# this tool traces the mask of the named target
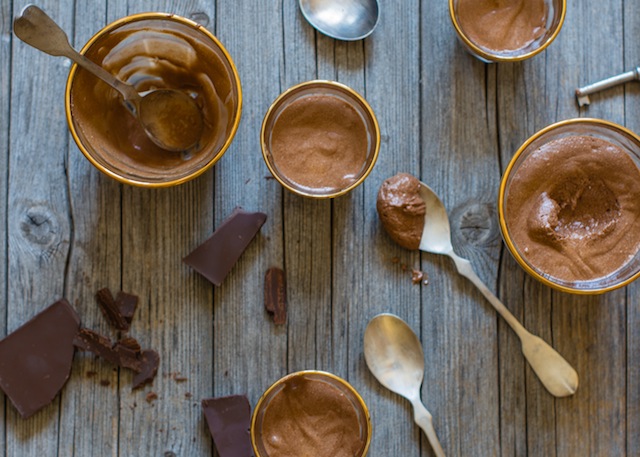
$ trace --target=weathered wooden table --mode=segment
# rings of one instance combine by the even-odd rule
[[[215,452],[198,402],[205,397],[246,392],[252,404],[281,375],[302,369],[324,369],[346,378],[360,391],[370,409],[375,430],[369,456],[432,456],[427,440],[414,423],[408,402],[382,388],[366,369],[362,351],[363,332],[369,319],[381,311],[399,314],[418,332],[425,348],[427,369],[422,394],[448,456],[640,456],[640,283],[602,296],[581,297],[555,292],[525,275],[502,245],[497,223],[496,198],[501,172],[518,146],[531,134],[554,121],[580,116],[601,117],[640,131],[640,89],[632,83],[593,97],[589,108],[579,110],[572,93],[576,87],[639,65],[640,1],[569,0],[565,27],[548,50],[525,63],[486,65],[465,53],[449,21],[447,1],[381,0],[382,17],[375,34],[361,42],[338,42],[315,32],[302,18],[295,0],[92,1],[44,0],[38,4],[64,26],[77,48],[108,22],[138,11],[170,11],[199,21],[220,38],[235,60],[243,83],[244,107],[239,131],[230,149],[214,169],[188,184],[166,190],[147,190],[121,185],[100,174],[84,159],[68,133],[64,113],[64,85],[71,64],[32,49],[12,36],[11,22],[25,1],[0,0],[0,223],[2,240],[0,244],[0,334],[7,334],[54,300],[64,296],[77,307],[85,326],[107,333],[109,329],[94,302],[94,292],[103,286],[139,294],[142,301],[130,333],[145,346],[157,348],[162,358],[159,375],[151,387],[131,393],[131,375],[84,354],[77,354],[69,383],[53,404],[28,420],[21,420],[6,398],[0,429],[0,456],[205,456]],[[259,131],[264,112],[281,91],[296,83],[314,78],[341,80],[363,94],[376,112],[384,135],[378,164],[362,186],[335,201],[311,201],[287,193],[269,175],[260,153]],[[546,392],[521,355],[517,338],[469,282],[457,274],[450,259],[407,251],[394,245],[382,230],[374,206],[380,182],[400,170],[418,175],[441,195],[453,221],[455,250],[472,261],[480,276],[530,330],[548,340],[578,370],[581,386],[573,398],[556,399]],[[237,206],[268,213],[267,223],[221,287],[215,288],[180,261]],[[263,309],[263,275],[273,265],[287,270],[289,311],[287,326],[276,327]],[[413,285],[411,268],[425,270],[430,285]],[[144,401],[151,390],[159,399]]]

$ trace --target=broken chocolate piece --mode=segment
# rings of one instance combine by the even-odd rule
[[[203,399],[201,403],[209,429],[220,457],[247,457],[253,455],[249,431],[250,427],[250,415],[251,411],[249,401],[245,395],[233,395],[224,397]]]
[[[222,223],[208,239],[184,258],[182,261],[193,268],[215,285],[219,286],[226,277],[234,265],[266,220],[266,214],[258,212],[254,213],[247,212],[240,208],[236,208],[230,216],[226,219]]]
[[[137,307],[138,297],[121,291],[117,295],[115,301],[111,292],[108,288],[102,288],[96,294],[96,299],[104,317],[109,323],[113,327],[118,330],[128,331],[134,314]]]
[[[143,363],[141,356],[141,347],[135,338],[127,337],[115,343],[112,350],[117,354],[118,360],[118,365],[122,367],[131,369],[137,372],[141,372]]]
[[[74,352],[73,340],[79,329],[80,320],[76,312],[66,300],[62,299],[54,303],[0,341],[0,386],[23,418],[27,418],[52,402],[69,378]]]
[[[142,387],[147,384],[151,383],[156,376],[160,358],[157,352],[153,350],[144,350],[141,354],[141,369],[139,373],[134,376],[132,390]]]
[[[91,330],[84,328],[78,332],[73,341],[74,345],[79,349],[91,352],[118,366],[131,369],[137,372],[141,372],[143,363],[141,356],[140,347],[137,341],[133,338],[126,338],[113,344],[110,339]]]
[[[286,278],[283,270],[276,267],[269,268],[265,274],[264,293],[264,305],[266,310],[273,315],[273,320],[275,324],[280,325],[285,324],[287,319],[286,286]]]

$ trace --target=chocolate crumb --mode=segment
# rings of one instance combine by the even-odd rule
[[[424,275],[423,272],[419,270],[413,269],[412,272],[412,280],[413,284],[420,284],[420,283],[423,279]]]
[[[186,392],[184,395],[186,399],[190,399],[194,396],[189,392]]]
[[[90,378],[91,378],[97,375],[98,373],[95,371],[87,371],[86,374],[87,377]]]
[[[155,392],[151,391],[149,392],[148,392],[145,398],[145,399],[148,403],[152,403],[154,400],[158,399],[158,395]]]
[[[264,304],[266,311],[273,315],[273,320],[276,325],[281,325],[286,323],[287,319],[286,284],[286,278],[283,270],[277,267],[273,267],[268,269],[265,275],[264,286]]]
[[[111,382],[109,380],[103,379],[104,380],[100,380],[100,385],[105,386],[105,387],[110,386]]]

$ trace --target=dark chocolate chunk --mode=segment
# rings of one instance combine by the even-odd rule
[[[75,346],[82,350],[91,352],[118,366],[131,369],[137,372],[141,372],[143,368],[143,363],[139,343],[133,338],[126,338],[113,344],[110,339],[91,330],[84,328],[78,332],[73,342]]]
[[[126,322],[130,325],[138,305],[139,298],[135,295],[120,291],[117,295],[115,300],[121,315],[123,316]]]
[[[264,293],[264,305],[266,310],[273,315],[273,320],[275,324],[281,325],[286,323],[287,317],[286,288],[286,280],[284,271],[276,267],[269,268],[265,274]]]
[[[115,300],[110,290],[106,288],[102,288],[96,294],[96,300],[105,318],[111,326],[118,330],[128,331],[134,314],[137,307],[138,297],[134,295],[123,292],[118,293]]]
[[[73,340],[79,329],[80,321],[76,312],[66,300],[62,299],[52,304],[5,338],[0,341],[0,387],[10,399],[22,417],[27,418],[52,402],[69,378],[73,358],[75,350]]]
[[[182,261],[193,268],[215,285],[219,286],[226,277],[239,258],[266,220],[266,214],[258,212],[254,213],[247,212],[240,208],[236,208],[230,216],[226,219],[222,223],[208,239],[184,258]]]
[[[117,354],[118,360],[118,365],[122,367],[131,369],[137,372],[142,372],[143,362],[141,356],[141,349],[139,343],[134,338],[128,337],[116,342],[113,347],[114,352]]]
[[[141,359],[142,363],[140,372],[134,376],[132,389],[134,390],[144,386],[145,385],[152,382],[156,375],[160,359],[158,353],[153,350],[144,350],[141,354]]]
[[[249,430],[251,409],[247,397],[243,395],[230,396],[206,399],[201,400],[202,408],[206,418],[209,429],[220,457],[249,457],[253,455]]]

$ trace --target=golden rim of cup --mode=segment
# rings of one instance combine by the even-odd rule
[[[269,397],[271,392],[289,379],[310,374],[328,378],[344,386],[353,396],[357,401],[364,413],[367,425],[367,436],[364,448],[362,454],[358,457],[363,457],[367,455],[370,446],[372,435],[372,425],[369,410],[362,397],[352,385],[342,378],[329,372],[318,370],[304,370],[288,374],[274,382],[262,395],[255,406],[251,419],[250,432],[252,447],[256,457],[268,457],[262,456],[257,448],[256,441],[256,435],[255,430],[258,414],[261,409],[263,404]]]
[[[349,86],[335,81],[327,80],[311,80],[294,85],[283,92],[276,98],[267,111],[263,119],[260,135],[262,155],[267,166],[273,177],[284,187],[288,190],[298,195],[318,199],[329,199],[338,197],[346,194],[361,184],[369,175],[376,163],[379,154],[381,139],[380,129],[378,121],[373,110],[365,98]],[[315,194],[310,192],[306,192],[292,185],[281,177],[280,174],[269,158],[269,153],[266,139],[268,122],[276,109],[282,101],[286,99],[292,94],[303,89],[313,87],[312,86],[333,88],[337,89],[345,93],[362,105],[370,119],[374,129],[371,133],[373,137],[374,147],[373,153],[370,157],[369,164],[360,177],[353,183],[347,187],[331,193],[325,194]]]
[[[93,35],[80,51],[83,56],[93,44],[109,32],[129,23],[144,20],[167,20],[177,22],[197,30],[209,38],[220,50],[229,64],[235,84],[238,89],[238,104],[233,124],[228,137],[218,153],[206,164],[189,175],[173,180],[158,182],[148,182],[125,177],[109,169],[94,159],[81,140],[74,125],[71,113],[71,90],[75,75],[78,69],[78,65],[74,63],[71,68],[67,80],[65,94],[65,107],[67,123],[74,140],[83,154],[90,162],[94,166],[104,174],[120,182],[138,187],[153,188],[161,188],[175,186],[191,180],[199,176],[211,168],[224,154],[230,145],[237,131],[241,117],[242,107],[242,89],[237,69],[231,56],[223,45],[208,29],[194,21],[172,13],[154,12],[147,12],[129,15],[110,23]]]
[[[558,24],[546,41],[537,48],[524,54],[503,56],[494,54],[487,50],[480,47],[470,40],[463,31],[458,22],[454,9],[454,3],[458,0],[449,0],[449,8],[450,18],[458,36],[471,52],[487,62],[515,62],[528,59],[538,54],[548,47],[555,39],[559,33],[563,25],[566,16],[567,4],[567,0],[560,0],[560,13]]]
[[[557,122],[540,130],[525,141],[515,153],[508,165],[501,179],[498,197],[498,212],[500,228],[504,241],[512,255],[520,266],[531,276],[546,285],[560,291],[580,295],[595,295],[600,294],[624,287],[640,277],[640,270],[625,280],[610,286],[593,289],[582,289],[569,287],[556,283],[540,274],[529,265],[520,254],[510,236],[506,223],[504,210],[507,181],[520,155],[535,141],[542,136],[561,127],[576,125],[585,125],[594,124],[612,129],[630,138],[640,146],[640,136],[620,125],[609,121],[593,118],[575,118]]]

